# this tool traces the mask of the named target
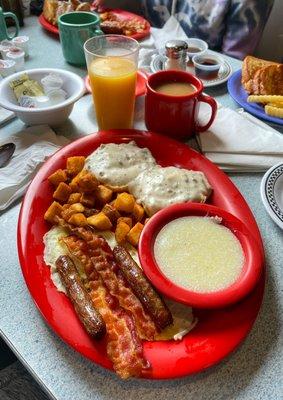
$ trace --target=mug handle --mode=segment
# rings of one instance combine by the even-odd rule
[[[94,33],[97,35],[104,35],[104,32],[103,31],[99,29],[95,29]]]
[[[6,28],[6,31],[7,39],[10,40],[17,36],[19,31],[19,23],[17,18],[15,14],[11,12],[3,12],[4,18],[12,18],[14,20],[15,24],[15,31],[14,36],[9,36],[9,35]]]
[[[215,100],[211,97],[203,94],[201,93],[198,98],[198,101],[204,102],[210,105],[212,111],[211,112],[211,116],[207,124],[203,126],[201,126],[198,124],[196,124],[196,126],[195,130],[198,132],[203,132],[207,130],[210,127],[214,120],[216,115],[217,109],[217,104]]]

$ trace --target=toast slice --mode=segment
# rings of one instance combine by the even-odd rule
[[[255,75],[254,75],[252,88],[253,90],[253,94],[260,95],[283,95],[283,64],[279,64],[275,65],[270,65],[260,69],[256,71]]]
[[[279,64],[274,62],[268,61],[251,56],[246,56],[243,62],[242,71],[242,84],[246,91],[250,94],[254,93],[253,90],[253,79],[256,72],[260,69],[267,66],[272,65],[281,65]]]
[[[46,0],[44,1],[43,12],[44,18],[49,22],[54,25],[57,22],[56,15],[58,7],[58,0]]]

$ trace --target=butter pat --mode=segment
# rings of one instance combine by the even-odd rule
[[[28,96],[32,97],[43,96],[44,94],[43,90],[39,83],[34,80],[29,79],[28,75],[26,73],[19,77],[19,78],[14,80],[10,83],[10,87],[12,88],[16,97],[18,101],[23,96]]]

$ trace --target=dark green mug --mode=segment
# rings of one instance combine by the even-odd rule
[[[19,31],[19,23],[17,18],[16,15],[11,12],[3,12],[2,8],[0,6],[0,41],[6,39],[10,40],[17,36]],[[15,24],[15,31],[13,35],[9,35],[7,28],[5,18],[11,18],[14,20]]]
[[[58,24],[61,44],[64,58],[67,62],[75,65],[84,66],[86,63],[83,45],[90,38],[97,35],[101,35],[104,33],[99,28],[100,19],[97,14],[89,12],[71,12],[61,15],[58,19]]]

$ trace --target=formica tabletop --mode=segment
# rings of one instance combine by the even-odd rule
[[[20,202],[0,214],[0,331],[3,338],[51,397],[57,400],[124,400],[183,399],[206,400],[241,400],[278,400],[282,398],[282,263],[283,236],[281,230],[277,227],[266,213],[260,198],[260,185],[262,174],[232,174],[231,178],[246,199],[255,216],[263,237],[266,255],[267,279],[264,300],[259,316],[251,332],[239,349],[218,365],[197,375],[175,380],[154,381],[134,379],[122,382],[114,373],[105,370],[84,358],[59,339],[45,323],[30,296],[21,273],[17,252],[16,237],[17,223],[20,206]],[[85,69],[73,67],[64,61],[58,38],[44,31],[39,25],[35,16],[24,19],[26,23],[20,34],[30,36],[30,57],[26,64],[26,68],[44,67],[53,67],[71,70],[83,77],[87,74]],[[90,95],[85,95],[75,106],[69,120],[55,131],[72,139],[95,132],[97,128]],[[236,110],[237,104],[229,97],[226,84],[205,91],[226,106]],[[0,128],[1,139],[22,130],[24,126],[22,122],[16,119]],[[135,128],[144,128],[140,103],[144,100],[139,97],[136,109]],[[240,61],[228,57],[234,71],[240,67]]]

